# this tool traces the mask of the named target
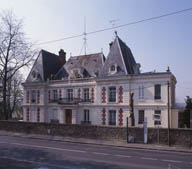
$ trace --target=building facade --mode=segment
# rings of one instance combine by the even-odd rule
[[[168,70],[165,72],[152,72],[140,73],[140,64],[136,63],[131,51],[129,47],[116,35],[116,37],[114,41],[110,43],[110,50],[107,58],[101,53],[71,57],[66,62],[66,53],[61,49],[58,56],[43,50],[42,49],[28,76],[24,85],[24,102],[23,106],[24,112],[24,121],[37,122],[54,122],[66,124],[80,124],[101,125],[122,126],[126,126],[126,120],[128,116],[130,126],[130,93],[134,93],[133,99],[134,101],[134,108],[135,126],[143,126],[144,118],[147,122],[148,127],[153,127],[157,126],[164,127],[168,127],[168,89],[169,89],[170,117],[170,123],[171,127],[175,127],[174,118],[174,112],[171,111],[175,104],[175,90],[176,80],[173,74]],[[168,88],[168,83],[170,87]]]

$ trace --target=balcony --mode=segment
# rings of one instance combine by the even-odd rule
[[[81,124],[86,125],[91,125],[91,121],[81,121]]]
[[[71,99],[67,98],[61,98],[57,100],[57,103],[60,104],[73,105],[79,104],[80,100],[79,98],[69,98]]]
[[[86,99],[72,98],[62,98],[58,99],[53,99],[52,98],[51,103],[55,103],[67,105],[75,105],[81,103],[91,103],[91,99]]]

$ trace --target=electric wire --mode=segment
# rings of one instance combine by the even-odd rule
[[[165,14],[152,17],[136,21],[125,24],[123,24],[121,25],[108,28],[106,28],[102,29],[89,32],[85,33],[88,35],[97,33],[106,31],[111,30],[113,30],[119,28],[128,26],[137,24],[149,21],[158,19],[174,15],[181,13],[188,12],[186,11],[191,11],[192,9],[192,8],[188,8],[181,10],[173,12],[172,12]],[[39,43],[35,45],[40,45],[52,43],[66,40],[71,39],[72,39],[84,36],[84,33],[80,34],[72,36],[66,37],[59,39],[54,40],[40,43]]]

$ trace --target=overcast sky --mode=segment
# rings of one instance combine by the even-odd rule
[[[34,42],[39,43],[72,36],[82,34],[84,30],[84,17],[86,17],[86,22],[87,32],[98,30],[132,22],[192,7],[192,0],[93,0],[9,0],[0,0],[0,10],[12,10],[19,19],[24,19],[24,30],[30,40]],[[171,70],[177,79],[176,94],[176,98],[178,102],[183,102],[186,95],[192,96],[192,10],[190,11],[167,17],[133,25],[116,29],[120,38],[130,47],[137,62],[141,64],[141,68],[142,72],[153,71],[165,71],[169,65]],[[35,46],[39,49],[43,48],[53,53],[58,53],[59,49],[62,48],[67,52],[67,58],[70,58],[70,52],[72,56],[83,54],[81,50],[83,43],[83,37],[71,39],[63,41]],[[87,36],[88,49],[87,52],[89,53],[100,52],[102,48],[106,57],[109,50],[109,44],[114,38],[114,30],[111,30],[93,34]],[[110,20],[115,20],[116,22],[112,24]]]

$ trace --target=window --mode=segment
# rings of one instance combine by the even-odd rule
[[[115,65],[112,65],[110,69],[111,72],[115,71],[116,68]]]
[[[144,110],[139,110],[139,114],[138,119],[139,117],[138,121],[138,124],[143,124],[144,120]]]
[[[57,90],[53,90],[53,101],[57,101],[58,97],[58,95]]]
[[[67,89],[67,97],[68,101],[73,101],[73,89]]]
[[[161,85],[160,84],[156,84],[155,87],[155,94],[154,99],[157,99],[155,100],[160,99],[161,99]]]
[[[116,102],[116,87],[109,87],[109,102]]]
[[[89,110],[84,110],[84,122],[89,122]]]
[[[52,111],[50,111],[49,116],[50,122],[54,123],[58,123],[59,121],[58,110],[56,109],[52,109]]]
[[[110,110],[109,113],[109,125],[116,125],[116,111],[114,110]]]
[[[87,102],[89,101],[89,88],[85,88],[84,91],[84,101]]]
[[[31,103],[35,103],[36,101],[36,92],[37,91],[33,90],[31,92]]]
[[[155,110],[154,119],[154,125],[161,125],[161,110]]]
[[[139,87],[139,99],[144,99],[144,86],[142,85],[140,86]]]

